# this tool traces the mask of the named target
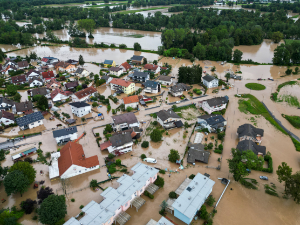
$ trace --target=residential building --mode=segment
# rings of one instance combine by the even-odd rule
[[[55,65],[55,69],[58,71],[60,71],[65,72],[65,71],[70,73],[76,70],[76,69],[75,65],[69,63],[63,62],[65,61],[61,61],[59,62]]]
[[[205,111],[209,114],[211,114],[213,112],[220,111],[224,109],[226,109],[229,99],[228,96],[223,96],[225,97],[217,97],[202,101],[199,102],[199,106]]]
[[[42,79],[40,78],[32,78],[34,79],[30,79],[29,82],[28,81],[30,87],[43,86],[44,84]]]
[[[15,102],[13,100],[5,98],[6,97],[0,97],[0,110],[3,111],[3,110],[5,111],[10,109],[10,107],[11,109],[14,104],[15,106]]]
[[[204,85],[208,88],[211,88],[218,87],[219,83],[219,80],[215,77],[207,74],[207,75],[202,78],[202,81]]]
[[[128,81],[122,80],[124,79],[113,78],[110,82],[111,89],[121,93],[129,94],[135,91],[135,83]]]
[[[14,114],[13,114],[9,112],[4,111],[0,111],[0,124],[8,125],[10,124],[14,124],[15,122]]]
[[[195,143],[197,144],[188,144],[189,149],[187,158],[187,162],[193,164],[197,161],[200,162],[205,163],[207,164],[209,159],[210,153],[209,151],[205,151],[204,146],[204,145],[200,143]]]
[[[121,115],[112,116],[113,124],[112,124],[114,131],[117,131],[126,130],[130,128],[137,127],[140,125],[134,113],[132,112],[127,112],[129,113],[119,114]]]
[[[172,205],[174,209],[174,216],[187,224],[190,224],[194,218],[197,212],[205,202],[205,201],[212,191],[213,185],[214,187],[215,182],[207,177],[199,173],[194,177],[194,178],[189,184],[187,188],[182,192]]]
[[[105,75],[100,78],[103,79],[106,81],[106,84],[110,83],[110,82],[113,78],[109,76],[108,76]]]
[[[140,64],[138,65],[143,64],[144,56],[141,56],[133,55],[132,59],[131,57],[131,62],[134,64]]]
[[[117,66],[116,65],[115,61],[113,60],[106,60],[102,63],[104,64],[104,68],[105,66],[106,68],[110,66],[113,67]]]
[[[118,131],[112,134],[112,136],[121,134],[130,133],[130,134],[132,138],[132,139],[136,139],[140,138],[141,132],[142,134],[143,129],[141,129],[138,127],[135,127],[125,130]]]
[[[237,130],[237,134],[239,139],[239,141],[247,140],[251,140],[256,143],[260,144],[262,140],[262,138],[264,134],[264,130],[262,129],[257,128],[250,124],[244,124],[240,126],[239,126]]]
[[[47,65],[52,64],[56,62],[59,62],[59,59],[52,57],[43,57],[41,61],[41,62],[43,65]]]
[[[175,113],[172,109],[168,109],[170,110],[160,110],[160,111],[156,113],[157,117],[157,120],[161,125],[163,127],[166,129],[177,127],[181,127],[183,124],[181,120],[181,117]]]
[[[31,101],[24,101],[26,102],[15,103],[12,107],[12,112],[15,114],[25,114],[25,115],[33,113],[33,105]]]
[[[34,70],[35,69],[31,69],[26,75],[27,75],[28,79],[39,78],[41,78],[41,74],[40,71]]]
[[[172,77],[170,76],[166,76],[163,75],[159,76],[159,77],[157,81],[161,83],[163,85],[171,85],[172,83]]]
[[[45,81],[50,81],[53,77],[54,79],[54,75],[53,71],[48,71],[46,72],[42,72],[42,76]]]
[[[146,225],[174,225],[174,224],[163,216],[162,216],[160,220],[157,222],[155,220],[151,219]]]
[[[123,71],[122,68],[116,67],[111,67],[110,69],[109,67],[109,71],[111,75],[114,75],[120,77],[118,76],[122,75]]]
[[[76,75],[80,77],[80,78],[89,76],[90,72],[83,68],[76,68],[78,69],[74,72],[75,74]]]
[[[62,87],[62,86],[60,82],[56,81],[56,79],[52,78],[46,85],[47,88],[51,90],[54,90],[58,88],[58,89]]]
[[[77,66],[79,63],[79,61],[70,59],[64,62]]]
[[[72,106],[71,107],[72,113],[78,117],[82,117],[90,113],[91,113],[91,105],[87,103],[83,102],[72,102],[74,103],[70,103],[68,104]]]
[[[127,153],[132,151],[133,139],[132,141],[131,133],[127,132],[123,133],[122,133],[114,135],[109,138],[109,141],[105,142],[102,144],[100,144],[100,150],[104,150],[107,149],[109,153],[113,154],[117,156]]]
[[[57,88],[55,90],[51,92],[50,96],[53,102],[58,102],[60,101],[65,102],[65,100],[69,98],[72,93],[73,92],[65,91],[62,90]]]
[[[157,93],[161,91],[161,84],[158,82],[150,80],[148,80],[143,84],[145,88],[144,91],[144,92],[151,93]]]
[[[97,92],[98,94],[97,89],[96,89],[92,86],[89,87],[84,89],[77,92],[72,95],[72,100],[73,102],[84,101],[88,100],[89,98],[95,96],[95,95]]]
[[[148,190],[149,187],[157,186],[153,184],[157,178],[158,170],[152,167],[146,165],[142,163],[137,163],[131,170],[133,171],[133,175],[129,177],[126,173],[117,180],[119,184],[118,188],[116,189],[109,187],[100,194],[104,199],[99,203],[92,201],[83,208],[82,211],[84,215],[79,221],[73,217],[67,221],[64,225],[83,225],[89,224],[106,225],[110,225],[117,222],[120,217],[128,219],[124,220],[127,222],[130,217],[126,212],[126,211],[130,206],[134,205],[135,201],[139,201],[143,204],[146,202],[140,197],[145,190]]]
[[[49,94],[46,88],[44,87],[39,87],[41,88],[32,89],[31,91],[31,95],[32,97],[36,95],[44,95],[45,96]]]
[[[99,169],[99,161],[97,155],[86,158],[84,153],[82,145],[78,143],[69,141],[63,148],[61,148],[60,152],[56,152],[51,155],[51,160],[52,162],[50,167],[49,165],[49,175],[50,179],[54,179],[59,177],[62,179],[66,179],[72,177],[89,172],[94,170]]]
[[[131,66],[128,62],[126,62],[122,63],[119,67],[124,71],[122,72],[129,72],[127,71],[131,70],[132,67]]]
[[[226,125],[227,125],[227,122],[222,115],[218,114],[214,114],[210,115],[205,115],[199,116],[197,119],[197,123],[201,126],[202,130],[203,128],[207,128],[210,133],[216,133],[218,129],[219,130],[222,131],[224,130]]]
[[[266,154],[266,147],[264,146],[259,145],[251,140],[244,140],[239,142],[238,142],[236,149],[242,152],[250,150],[255,154],[259,156],[265,156]]]
[[[171,94],[175,97],[183,95],[183,92],[186,91],[190,90],[191,88],[191,87],[183,83],[177,83],[177,84],[170,87],[170,89],[169,89]]]
[[[17,67],[16,67],[12,65],[8,65],[2,72],[2,74],[10,75],[9,74],[9,72],[12,71],[17,71],[18,70]]]
[[[151,64],[148,64],[144,65],[144,70],[146,70],[150,72],[154,72],[152,73],[156,74],[160,72],[160,67],[157,65]]]
[[[145,82],[150,79],[150,77],[149,73],[142,72],[136,71],[135,70],[132,76],[132,78],[134,81]]]
[[[17,63],[19,69],[22,70],[20,69],[25,69],[29,67],[29,65],[27,61],[21,61]]]
[[[78,85],[79,85],[78,81],[72,81],[65,84],[66,91],[67,90],[75,90]]]
[[[11,77],[12,83],[15,85],[25,84],[26,83],[28,79],[26,75],[24,73],[23,75],[15,76]]]
[[[77,139],[77,127],[75,126],[71,127],[70,127],[58,130],[54,130],[53,132],[53,136],[56,140],[57,144],[62,144],[67,142],[72,141]]]
[[[43,125],[43,120],[44,118],[41,112],[39,110],[38,112],[30,113],[32,114],[25,115],[22,117],[16,118],[16,121],[21,130],[31,129],[38,126]]]
[[[124,97],[123,100],[124,106],[125,104],[125,108],[126,110],[129,106],[130,107],[134,109],[138,108],[139,102],[139,97],[137,95],[133,95],[133,96]]]

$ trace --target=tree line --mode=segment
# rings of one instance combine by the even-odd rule
[[[274,51],[273,63],[276,65],[283,65],[300,64],[300,41],[296,40],[295,41],[287,42],[286,44],[282,44],[277,47]]]
[[[259,10],[262,12],[275,12],[278,10],[290,10],[294,13],[299,13],[300,11],[300,3],[298,2],[290,3],[282,2],[284,3],[273,2],[268,5],[266,5],[258,4],[254,2],[253,4],[243,5],[242,4],[242,8],[254,9]]]

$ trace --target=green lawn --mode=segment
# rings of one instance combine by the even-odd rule
[[[282,115],[285,119],[289,121],[290,124],[294,127],[298,129],[300,129],[300,117],[298,116],[290,116],[282,114]]]
[[[288,95],[282,95],[282,97],[281,95],[279,99],[278,97],[278,101],[281,102],[287,102],[289,106],[296,107],[300,107],[300,104],[297,97],[296,96]]]
[[[264,85],[257,83],[248,83],[245,85],[248,89],[255,90],[264,90],[266,87]]]
[[[277,91],[278,92],[280,92],[280,89],[284,87],[284,86],[291,85],[295,85],[299,83],[296,81],[288,81],[283,83],[279,85],[278,84]]]
[[[296,42],[300,42],[300,40],[284,39],[285,43],[286,44],[290,44],[295,41]]]

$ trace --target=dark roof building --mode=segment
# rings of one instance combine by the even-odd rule
[[[9,112],[4,111],[0,111],[0,118],[4,118],[9,119],[14,121],[15,120],[14,116],[15,115]]]
[[[249,124],[245,124],[240,126],[239,127],[237,131],[239,139],[241,137],[242,137],[246,136],[256,138],[258,136],[259,136],[263,137],[264,133],[264,130],[263,129],[255,128],[253,125]]]
[[[157,79],[162,81],[166,81],[170,82],[172,78],[171,76],[166,76],[162,75]]]
[[[208,74],[201,79],[203,79],[207,81],[207,82],[211,82],[212,80],[217,79],[217,78]]]
[[[120,124],[126,123],[129,124],[138,123],[138,121],[134,113],[133,112],[129,112],[127,113],[114,116],[112,116],[113,121],[115,125]]]
[[[144,56],[140,56],[134,55],[133,56],[131,59],[133,61],[137,61],[141,62],[144,58]]]
[[[26,115],[22,117],[16,118],[16,123],[17,121],[18,126],[22,127],[38,121],[41,120],[45,119],[44,118],[41,112],[39,111],[37,112],[36,112]]]
[[[103,64],[105,64],[112,65],[114,61],[112,60],[106,60],[106,58]]]
[[[30,101],[24,101],[26,102],[15,103],[16,112],[25,112],[27,114],[28,112],[28,114],[32,112],[33,106],[32,102]]]
[[[132,140],[131,133],[127,132],[125,134],[123,133],[115,135],[110,137],[109,140],[113,148],[114,147],[118,147],[124,145],[124,144],[132,142]]]
[[[177,92],[181,92],[186,91],[191,89],[191,88],[190,86],[183,83],[178,83],[175,85],[170,87],[170,91],[175,93]]]
[[[4,110],[3,109],[5,110],[11,108],[15,103],[13,100],[5,98],[6,97],[1,97],[0,100],[0,110]]]
[[[110,70],[109,71],[117,72],[123,69],[119,68],[120,67],[112,67],[108,69]]]
[[[164,121],[170,118],[181,118],[180,116],[175,113],[172,109],[168,109],[170,110],[160,110],[160,111],[156,113],[157,117],[159,118],[163,121]]]
[[[238,150],[242,152],[245,151],[250,150],[256,154],[257,156],[260,153],[264,155],[265,157],[266,153],[266,147],[264,146],[258,145],[254,142],[250,140],[244,140],[239,142],[238,143],[238,144],[236,148]]]
[[[72,102],[74,103],[70,103],[68,104],[74,107],[79,108],[80,108],[88,106],[90,106],[90,104],[83,102]]]
[[[226,121],[222,115],[218,114],[212,114],[210,115],[203,115],[198,117],[198,123],[202,126],[208,128],[209,126],[209,131],[212,132],[218,131],[216,130],[219,129],[223,130],[224,126],[227,124]]]
[[[40,81],[39,82],[43,83],[43,80],[40,78],[34,77],[36,78],[30,79],[28,83],[29,83],[29,86],[32,82],[36,81]]]
[[[41,87],[41,88],[32,89],[31,91],[32,95],[32,97],[38,94],[41,95],[47,95],[48,93],[47,94],[47,89],[45,87]]]
[[[151,77],[150,76],[149,74],[144,72],[134,71],[134,73],[132,75],[132,79],[136,80],[140,80],[145,82],[147,80]]]
[[[202,143],[198,143],[196,144],[190,144],[188,145],[189,149],[187,160],[188,163],[195,163],[195,161],[197,161],[202,162],[207,164],[209,158],[210,152],[204,150],[204,145],[200,144]]]
[[[24,68],[29,66],[28,62],[26,61],[22,61],[18,62],[18,67],[20,68]]]
[[[220,105],[227,104],[229,99],[228,96],[223,96],[225,97],[219,97],[213,98],[206,100],[206,101],[210,107],[212,107]]]
[[[86,69],[82,68],[76,68],[78,69],[74,72],[80,74]]]
[[[55,138],[68,135],[73,134],[77,132],[77,127],[75,126],[71,127],[70,127],[63,129],[53,131],[53,137]]]
[[[78,81],[73,81],[65,84],[66,89],[72,89],[76,88],[79,84],[78,85]]]
[[[146,87],[145,88],[157,89],[159,87],[157,86],[161,84],[160,83],[155,81],[148,80],[144,83],[142,84]]]
[[[73,64],[73,65],[77,65],[79,62],[75,60],[70,59],[66,61],[66,63]]]
[[[15,76],[11,77],[12,81],[13,84],[24,83],[25,83],[27,79],[27,75],[23,74],[24,75]]]

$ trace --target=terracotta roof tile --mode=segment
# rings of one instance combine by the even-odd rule
[[[42,75],[44,79],[54,78],[54,74],[53,71],[49,71],[47,72],[42,72]]]
[[[124,79],[113,78],[110,83],[125,87],[128,87],[131,83],[132,85],[132,82],[123,80]]]
[[[91,87],[93,86],[89,87],[75,93],[73,94],[76,96],[78,97],[76,98],[82,99],[80,98],[86,97],[86,96],[94,93],[98,91],[93,87]]]
[[[132,95],[134,96],[125,97],[123,98],[124,104],[127,104],[139,102],[139,97],[136,95]]]
[[[155,71],[158,67],[157,65],[151,64],[146,64],[144,67],[144,69],[153,70]]]
[[[48,84],[45,86],[48,88],[50,88],[51,85],[55,83],[56,84],[57,84],[59,88],[61,87],[61,83],[57,81],[53,78],[52,78]]]
[[[125,62],[120,65],[122,66],[127,70],[131,69],[131,65],[130,67],[129,63]]]
[[[113,145],[112,144],[110,141],[107,141],[101,144],[100,145],[100,150],[104,150]]]
[[[51,93],[50,95],[52,99],[58,94],[60,93],[61,94],[66,96],[70,95],[68,92],[61,90],[57,88],[52,92]]]

